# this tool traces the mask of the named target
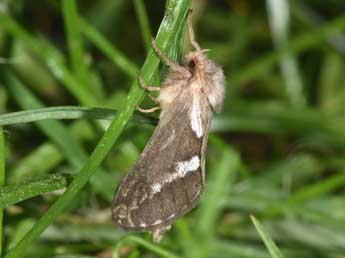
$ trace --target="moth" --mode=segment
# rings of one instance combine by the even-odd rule
[[[209,59],[206,54],[208,50],[200,48],[194,37],[190,13],[188,17],[188,25],[190,42],[195,51],[187,53],[180,65],[168,59],[156,45],[153,39],[152,46],[155,52],[169,68],[165,79],[161,87],[145,86],[143,81],[139,76],[139,83],[148,91],[159,91],[159,96],[155,98],[149,94],[152,99],[161,106],[146,110],[138,109],[144,112],[151,112],[161,109],[159,122],[151,138],[141,154],[138,160],[123,180],[119,187],[112,206],[112,216],[114,221],[125,230],[138,232],[151,231],[153,235],[153,242],[159,242],[175,220],[189,212],[195,206],[205,187],[205,152],[212,114],[221,110],[224,98],[225,84],[225,77],[221,67]]]

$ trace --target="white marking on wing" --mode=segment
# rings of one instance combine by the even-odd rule
[[[191,113],[191,126],[192,130],[196,133],[197,137],[199,138],[203,136],[203,128],[201,115],[200,102],[199,97],[194,96],[193,101]]]
[[[126,218],[126,215],[124,214],[120,214],[117,216],[121,219]]]
[[[147,197],[147,193],[144,193],[144,194],[139,202],[139,206],[143,201],[145,201]]]
[[[163,222],[161,219],[159,219],[157,220],[150,225],[152,226],[157,225]]]
[[[134,227],[134,224],[131,217],[131,216],[130,212],[127,217],[127,221],[129,226],[132,227]]]
[[[170,145],[172,144],[172,143],[175,139],[175,131],[176,130],[172,129],[171,134],[170,133],[169,137],[160,149],[160,151],[161,151],[166,148]]]
[[[176,173],[175,173],[171,175],[165,180],[164,179],[164,183],[169,183],[178,178],[182,178],[189,172],[191,172],[197,170],[200,166],[200,160],[198,156],[195,156],[188,161],[186,161],[178,162],[176,166]]]
[[[178,162],[176,168],[177,172],[176,176],[179,177],[184,177],[188,172],[193,171],[199,168],[200,164],[200,160],[198,156],[194,156],[191,160],[188,161]]]
[[[176,214],[174,213],[172,214],[168,217],[167,218],[166,220],[169,220],[175,217]]]
[[[121,204],[116,208],[114,210],[114,214],[116,214],[119,219],[122,219],[126,217],[128,213],[128,207],[126,205],[122,204]]]
[[[198,156],[195,156],[188,161],[186,161],[178,162],[176,166],[176,173],[173,174],[163,181],[163,185],[167,183],[169,183],[176,179],[181,178],[182,178],[189,172],[191,172],[197,170],[200,166],[200,160]]]
[[[197,156],[193,156],[190,160],[186,161],[178,162],[176,166],[176,173],[172,174],[160,183],[155,183],[151,185],[151,194],[150,198],[152,198],[154,194],[161,192],[162,187],[167,183],[169,183],[176,179],[185,177],[186,174],[193,171],[197,170],[200,166],[200,158]]]
[[[162,185],[159,183],[154,183],[151,187],[151,194],[159,193],[161,190]]]

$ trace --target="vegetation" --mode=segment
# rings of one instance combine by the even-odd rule
[[[95,1],[16,1],[2,0],[0,4],[0,186],[0,258],[45,257],[72,258],[99,257],[270,258],[345,258],[345,119],[345,63],[344,58],[345,2],[340,0],[324,1],[289,1],[285,0],[243,1],[170,0],[162,1],[139,0]],[[173,60],[178,60],[189,50],[188,39],[185,35],[185,18],[191,6],[194,11],[196,36],[202,47],[210,49],[209,56],[223,67],[227,77],[227,94],[223,112],[214,117],[208,146],[206,163],[207,185],[202,199],[194,210],[176,222],[159,245],[152,243],[150,234],[125,233],[111,221],[110,206],[117,186],[140,153],[154,129],[158,116],[146,116],[135,111],[136,106],[149,107],[153,104],[137,84],[139,70],[146,83],[158,85],[167,69],[151,49],[151,36],[155,37],[159,47]]]

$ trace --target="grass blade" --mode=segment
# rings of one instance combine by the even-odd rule
[[[331,192],[345,184],[345,172],[340,172],[335,175],[316,183],[309,186],[305,186],[302,190],[297,191],[290,196],[284,203],[280,203],[272,206],[269,206],[264,213],[265,218],[270,217],[276,216],[283,212],[287,209],[296,207],[297,209],[301,209],[303,203],[317,198]]]
[[[72,67],[75,74],[81,84],[80,86],[85,88],[88,91],[90,91],[90,83],[92,80],[89,75],[88,69],[84,60],[84,47],[82,39],[81,30],[79,21],[79,17],[77,9],[77,4],[75,0],[64,0],[61,2],[62,6],[62,11],[64,19],[65,30],[66,32],[70,58]]]
[[[56,107],[38,108],[30,110],[21,111],[0,115],[0,126],[16,124],[25,123],[35,122],[44,120],[71,119],[79,119],[83,118],[88,119],[97,119],[112,120],[116,116],[117,112],[116,110],[101,108],[92,108],[76,106],[59,106],[61,107]],[[134,122],[148,124],[157,124],[157,120],[155,118],[146,116],[138,113],[133,116],[132,119]]]
[[[65,158],[71,165],[74,170],[79,170],[87,160],[88,154],[83,147],[78,139],[73,136],[66,126],[59,121],[52,120],[54,121],[39,121],[35,123],[41,131],[55,143],[63,153]],[[7,73],[7,81],[9,90],[20,106],[24,109],[42,107],[43,105],[17,78],[10,73]],[[112,188],[106,188],[96,180],[91,180],[91,184],[96,192],[100,194],[109,201],[112,199]],[[100,176],[108,177],[110,181],[114,179],[114,175],[111,175],[99,167],[98,172]]]
[[[290,17],[290,10],[289,1],[285,0],[266,0],[267,6],[269,19],[269,23],[271,28],[271,32],[276,49],[280,50],[286,48],[288,45],[288,36]],[[300,77],[298,66],[296,59],[289,53],[287,52],[282,55],[279,65],[286,84],[286,91],[289,99],[292,105],[299,107],[305,105],[305,99],[303,93],[303,86],[302,81]]]
[[[255,217],[251,215],[250,217],[253,223],[265,244],[270,253],[272,257],[273,258],[284,258],[279,249],[273,241],[269,234],[268,233],[261,224]]]
[[[244,84],[250,82],[250,80],[261,78],[278,62],[284,53],[297,54],[304,50],[312,48],[316,46],[321,42],[332,35],[335,31],[339,30],[340,31],[345,29],[345,16],[339,16],[339,17],[315,29],[310,32],[304,34],[291,40],[289,46],[283,49],[268,54],[243,67],[238,73],[234,74],[229,83],[230,85],[237,84],[235,85]]]
[[[138,17],[140,27],[140,31],[141,31],[145,47],[147,52],[150,50],[151,45],[151,41],[152,35],[146,10],[143,0],[134,0],[134,5],[137,17]]]
[[[101,163],[119,136],[130,119],[136,106],[143,94],[143,90],[138,85],[136,81],[132,86],[122,107],[118,115],[113,121],[99,142],[88,160],[78,174],[70,184],[65,192],[51,207],[41,218],[38,222],[13,249],[12,248],[4,258],[14,258],[21,257],[26,250],[68,205],[75,196],[82,188],[93,174]],[[158,46],[160,46],[164,52],[171,46],[172,35],[181,30],[190,6],[190,0],[168,0],[166,6],[166,13],[161,25],[156,39]],[[159,60],[151,50],[142,69],[142,76],[146,81],[150,81],[154,76],[158,68]]]
[[[10,185],[0,189],[0,209],[5,208],[11,205],[15,204],[19,202],[33,197],[39,195],[61,189],[67,186],[67,181],[65,177],[61,175],[50,175],[43,178],[30,179],[30,180],[19,183],[14,185]]]
[[[285,105],[281,105],[274,103],[260,101],[256,103],[252,101],[232,102],[231,115],[220,115],[215,117],[212,129],[215,131],[234,131],[277,134],[278,135],[284,135],[292,134],[297,136],[306,138],[314,136],[321,136],[326,140],[332,144],[340,146],[344,146],[345,142],[345,133],[344,135],[345,124],[343,121],[342,116],[318,111],[308,108],[303,109],[297,108],[289,108]]]
[[[47,64],[51,71],[54,75],[73,95],[81,104],[90,106],[94,106],[97,102],[93,94],[85,90],[85,88],[81,87],[79,82],[72,74],[68,69],[65,64],[65,59],[58,49],[53,46],[52,44],[45,40],[41,37],[35,37],[31,35],[23,28],[11,17],[5,14],[0,12],[0,21],[2,28],[23,41],[24,44],[33,50],[38,56],[44,60],[45,64]]]
[[[57,146],[51,143],[44,143],[38,147],[33,151],[26,156],[12,168],[9,174],[7,181],[10,184],[15,184],[23,180],[24,178],[33,177],[44,175],[51,171],[64,159],[63,154],[58,148]],[[42,162],[43,159],[46,162]]]
[[[1,192],[4,188],[3,187],[5,184],[5,143],[3,130],[0,126],[0,190]],[[3,226],[3,209],[0,205],[0,257],[2,257],[2,243],[4,242],[3,239],[3,231],[4,233]],[[2,203],[0,199],[0,204]]]
[[[206,191],[201,205],[199,211],[198,221],[195,230],[196,234],[191,243],[186,248],[187,257],[200,258],[205,257],[209,257],[209,253],[211,252],[211,245],[217,226],[217,220],[221,212],[223,207],[221,203],[222,196],[231,188],[231,185],[234,180],[239,168],[240,160],[238,153],[228,147],[220,140],[212,136],[209,141],[221,146],[223,150],[218,159],[217,158],[217,163],[210,167],[210,171],[212,171],[206,187]]]
[[[81,28],[86,37],[96,46],[102,51],[104,55],[108,57],[119,69],[130,77],[134,79],[138,76],[138,69],[136,65],[125,56],[125,55],[106,39],[100,33],[84,20],[80,18]]]
[[[127,236],[125,237],[119,241],[115,248],[113,256],[113,258],[120,258],[119,252],[122,245],[126,242],[130,242],[138,244],[151,251],[161,256],[161,257],[172,258],[180,258],[180,257],[165,250],[157,245],[155,245],[138,237],[132,236]]]

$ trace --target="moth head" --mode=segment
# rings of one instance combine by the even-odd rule
[[[225,89],[225,77],[223,71],[221,67],[208,58],[205,52],[210,51],[207,49],[203,50],[199,49],[197,51],[191,52],[186,55],[183,61],[184,66],[191,74],[193,80],[198,81],[201,88],[203,88],[203,92],[206,94],[208,101],[214,112],[220,112],[223,104]]]
[[[191,52],[186,55],[182,63],[185,68],[190,74],[193,80],[197,80],[202,90],[206,95],[209,103],[214,112],[220,112],[223,104],[225,87],[225,77],[223,71],[220,66],[215,63],[209,59],[205,53],[209,51],[208,49],[202,49],[198,43],[195,39],[194,32],[192,24],[192,11],[190,10],[188,17],[188,27],[190,43],[195,50],[194,52]]]
[[[184,58],[182,62],[182,64],[187,70],[191,72],[192,75],[194,75],[196,71],[202,69],[204,63],[207,58],[208,57],[204,54],[210,50],[208,49],[201,49],[203,50],[198,50],[193,52],[189,52]]]

